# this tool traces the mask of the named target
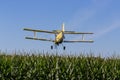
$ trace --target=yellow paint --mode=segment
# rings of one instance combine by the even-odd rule
[[[62,39],[63,41],[63,32],[61,32],[57,34],[56,38],[55,43],[59,43]]]

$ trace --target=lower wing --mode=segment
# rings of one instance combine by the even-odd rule
[[[27,39],[38,40],[45,41],[56,42],[53,40],[41,38],[36,38],[28,37],[24,37]]]
[[[64,34],[94,34],[90,32],[81,32],[69,31],[64,31]]]
[[[95,41],[91,40],[69,40],[71,41],[64,40],[66,41],[62,41],[66,43],[71,43],[82,42],[85,43],[83,42],[87,43],[85,42],[89,43],[93,43]]]

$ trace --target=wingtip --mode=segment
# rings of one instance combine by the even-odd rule
[[[28,28],[23,28],[23,30],[28,30]]]

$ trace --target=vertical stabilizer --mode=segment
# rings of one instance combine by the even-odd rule
[[[65,31],[64,22],[62,25],[62,31],[64,32]]]

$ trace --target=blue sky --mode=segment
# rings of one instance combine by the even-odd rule
[[[112,53],[116,53],[118,56],[120,53],[120,36],[119,38],[120,30],[120,0],[58,0],[60,1],[54,0],[5,0],[1,0],[0,3],[0,49],[4,51],[5,50],[30,50],[51,51],[50,46],[54,43],[43,42],[39,41],[25,40],[24,37],[28,35],[32,35],[32,33],[23,31],[23,28],[27,27],[30,28],[37,29],[50,30],[61,29],[61,25],[64,21],[65,25],[65,29],[68,30],[83,32],[92,32],[95,34],[94,35],[90,37],[95,41],[93,44],[83,43],[68,44],[64,44],[67,48],[66,52],[77,53],[81,52],[82,51],[88,52],[92,51],[96,55],[100,54],[101,52],[103,56],[108,56],[114,54]],[[51,38],[53,38],[53,35],[43,34],[39,34],[40,37]],[[75,36],[67,36],[69,40],[70,39],[78,39],[79,35]],[[60,49],[63,47],[59,47]]]

